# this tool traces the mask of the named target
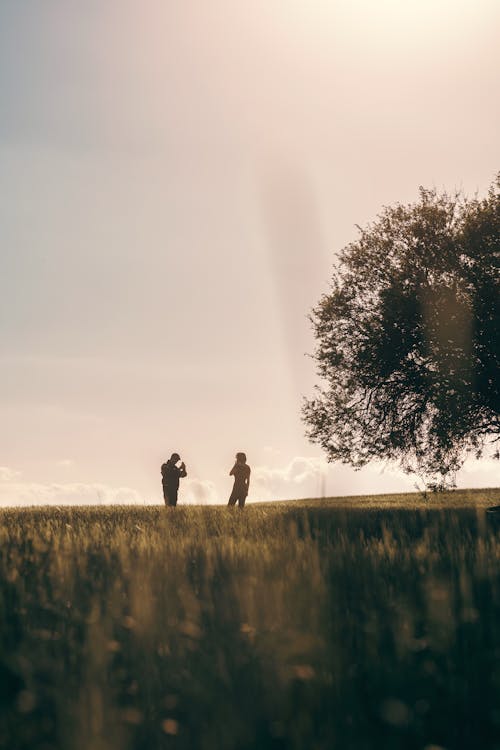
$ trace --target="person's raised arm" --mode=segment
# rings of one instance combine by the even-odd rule
[[[236,463],[232,468],[230,472],[229,473],[230,476],[235,475],[235,471]]]
[[[185,462],[182,462],[179,471],[179,476],[182,478],[186,477],[187,475],[186,467],[184,463]]]

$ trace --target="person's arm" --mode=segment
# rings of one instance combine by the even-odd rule
[[[248,471],[246,479],[246,483],[247,491],[249,490],[250,480],[250,476],[251,472],[250,467],[248,467]]]
[[[182,478],[186,477],[187,475],[186,467],[183,461],[179,470],[179,476]]]
[[[229,473],[230,476],[235,475],[235,471],[236,463],[232,468],[230,472]]]

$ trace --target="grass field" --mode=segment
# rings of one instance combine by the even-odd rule
[[[429,496],[427,501],[415,494],[251,505],[242,512],[221,507],[129,507],[12,509],[0,511],[0,747],[10,750],[247,750],[400,749],[411,750],[500,749],[500,520],[485,513],[485,506],[500,503],[500,489]]]

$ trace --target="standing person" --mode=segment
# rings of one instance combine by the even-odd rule
[[[246,457],[245,453],[239,452],[236,455],[236,462],[230,472],[230,476],[234,476],[234,485],[228,502],[228,506],[234,506],[237,502],[240,509],[244,507],[246,498],[249,490],[250,475],[251,471],[246,462]]]
[[[178,453],[173,453],[168,461],[161,466],[162,481],[165,504],[170,507],[174,507],[177,505],[179,484],[179,479],[187,476],[186,466],[183,461],[178,468],[177,463],[181,460]]]

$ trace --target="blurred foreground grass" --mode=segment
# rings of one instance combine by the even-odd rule
[[[15,509],[0,511],[0,747],[15,750],[154,750],[161,748],[216,750],[275,749],[411,749],[500,748],[500,519],[486,515],[484,506],[500,503],[500,489],[438,495],[426,501],[414,495],[252,505],[241,512],[220,507],[132,507]]]

